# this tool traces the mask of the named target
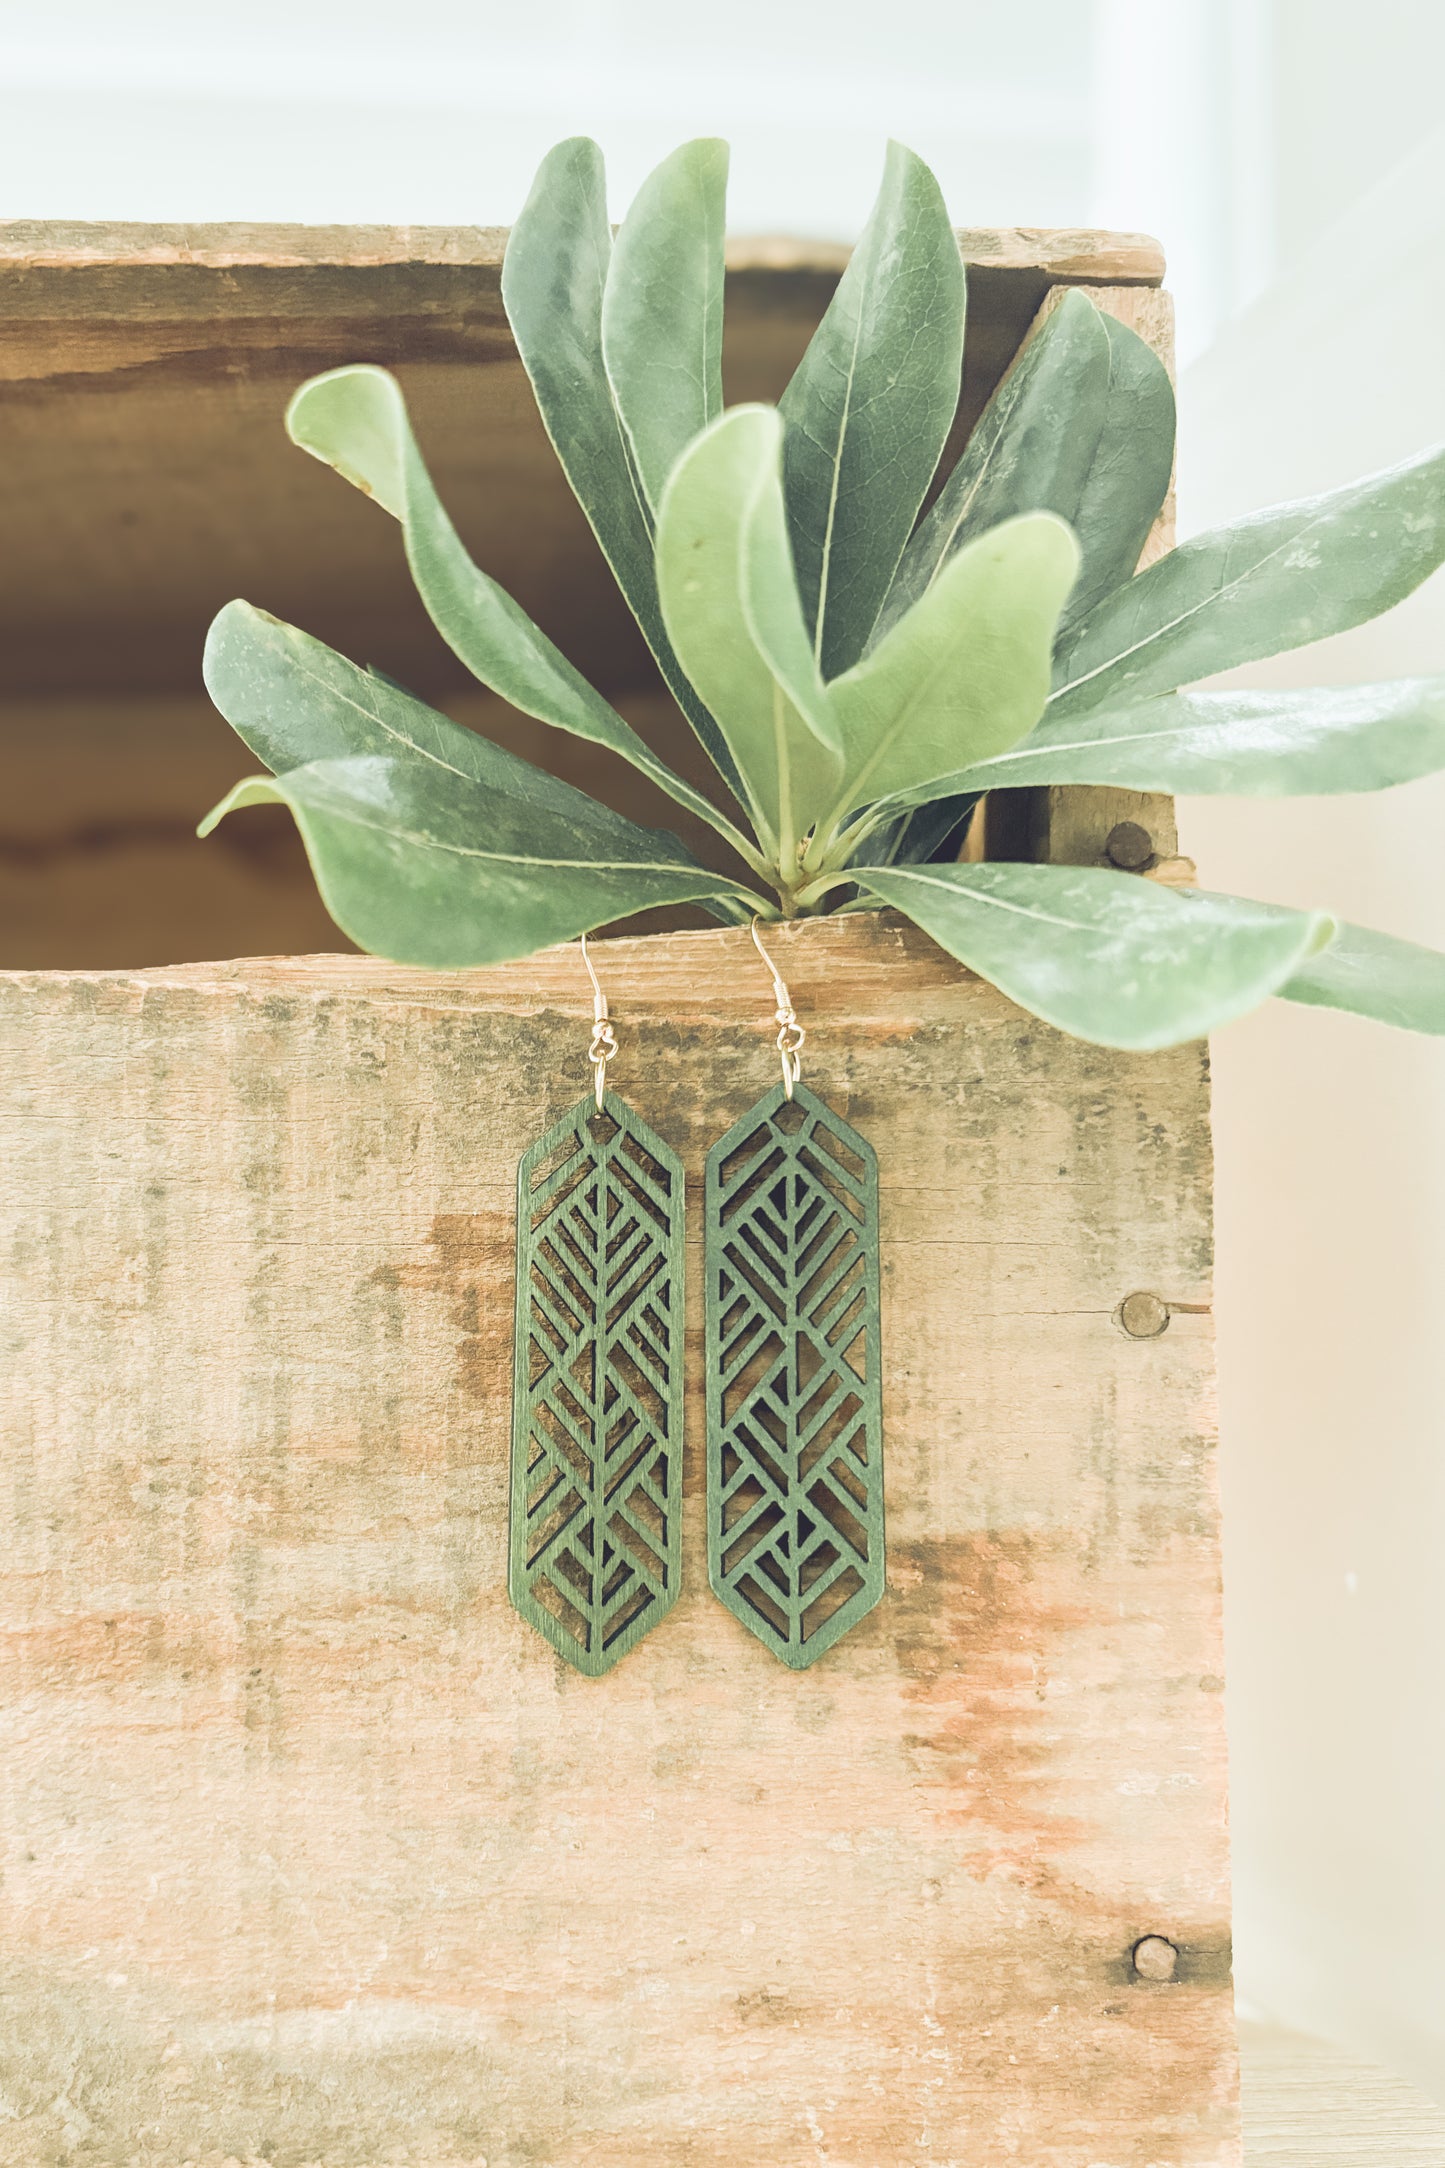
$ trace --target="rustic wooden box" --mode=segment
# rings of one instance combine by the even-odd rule
[[[496,302],[499,235],[87,234],[12,227],[0,250],[8,374],[7,726],[28,750],[14,882],[41,914],[72,884],[71,948],[0,977],[4,1754],[0,1756],[0,2162],[356,2168],[1221,2168],[1238,2160],[1229,1975],[1209,1278],[1207,1087],[1202,1049],[1126,1058],[1060,1039],[890,917],[793,927],[776,940],[809,1034],[809,1077],[877,1146],[882,1182],[890,1592],[812,1673],[786,1673],[706,1592],[697,1423],[688,1444],[685,1594],[672,1616],[605,1681],[580,1680],[510,1610],[504,1588],[514,1165],[526,1143],[583,1088],[589,1003],[575,949],[491,972],[437,977],[335,955],[187,965],[195,945],[330,944],[279,830],[270,864],[209,856],[180,830],[245,762],[189,690],[208,613],[240,591],[539,751],[587,758],[459,689],[409,598],[394,529],[280,438],[284,395],[309,370],[358,356],[397,362],[467,539],[634,713],[660,727],[664,709],[546,456]],[[614,941],[605,952],[625,1093],[699,1176],[706,1147],[771,1080],[770,993],[745,934],[717,930]],[[1157,259],[1094,236],[975,236],[968,419],[1053,286],[1078,278],[1165,339]],[[774,392],[829,290],[825,261],[756,247],[736,269],[732,395]],[[1143,810],[1167,855],[1168,807],[1064,792],[1012,821],[1011,848],[1092,859],[1121,810]],[[88,746],[111,794],[63,834],[52,796]],[[85,914],[106,911],[118,954],[82,953]],[[1142,1937],[1174,1946],[1172,1979],[1133,1961]]]

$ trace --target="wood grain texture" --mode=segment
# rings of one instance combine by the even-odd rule
[[[778,931],[774,944],[808,1032],[807,1077],[880,1156],[890,1585],[880,1607],[806,1677],[786,1673],[706,1592],[698,1376],[691,1377],[684,1596],[669,1620],[603,1682],[579,1679],[511,1611],[505,1592],[513,1184],[520,1151],[585,1085],[590,999],[576,950],[446,978],[341,956],[0,979],[4,1291],[0,1975],[0,2162],[361,2168],[1220,2168],[1238,2161],[1229,1977],[1209,1270],[1209,1161],[1203,1049],[1127,1058],[1058,1038],[894,920],[846,919]],[[744,933],[608,942],[600,956],[621,1043],[614,1081],[699,1176],[705,1151],[772,1076],[770,990]],[[1170,1304],[1167,1330],[1136,1341],[1116,1321],[1123,1297],[1144,1289]],[[1140,1982],[1129,1953],[1149,1933],[1180,1949],[1173,1982]]]
[[[202,694],[30,699],[0,703],[0,766],[7,792],[0,818],[0,969],[116,968],[347,945],[321,904],[294,822],[282,808],[258,808],[225,822],[203,844],[194,834],[199,820],[257,762]],[[447,713],[645,824],[674,831],[708,864],[732,863],[717,834],[604,749],[526,718],[498,698],[477,689],[444,697]],[[662,691],[619,694],[620,711],[680,770],[705,791],[713,771],[669,696]],[[647,913],[625,923],[639,932],[704,921],[700,912]]]
[[[129,266],[176,266],[228,270],[260,268],[462,266],[499,272],[509,230],[504,227],[357,226],[232,223],[183,225],[0,220],[0,267],[34,270]],[[1044,272],[1050,279],[1160,285],[1165,269],[1161,244],[1147,235],[1099,230],[1012,228],[959,229],[960,247],[969,267]],[[729,239],[728,260],[732,269],[841,271],[850,253],[846,244],[786,236],[740,236]]]
[[[1244,2024],[1240,2030],[1246,2168],[1438,2168],[1445,2159],[1445,2110],[1392,2074],[1322,2042],[1267,2025]]]

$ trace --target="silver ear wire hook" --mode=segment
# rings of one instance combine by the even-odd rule
[[[791,1100],[801,1075],[801,1052],[807,1035],[797,1020],[786,984],[761,942],[758,919],[753,917],[750,928],[753,943],[772,978],[775,1002],[775,1020],[779,1027],[775,1042],[780,1058],[786,1097]]]
[[[594,1069],[594,1090],[597,1110],[600,1114],[604,1108],[607,1063],[618,1053],[617,1043],[610,1020],[607,999],[602,990],[588,950],[586,932],[581,935],[581,954],[593,989],[594,1003],[593,1028],[588,1058]]]

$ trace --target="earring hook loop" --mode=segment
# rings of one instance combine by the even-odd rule
[[[597,976],[588,947],[586,932],[581,935],[581,954],[593,991],[593,1026],[588,1058],[593,1067],[595,1103],[599,1115],[604,1109],[607,1064],[618,1052],[617,1042],[609,1017],[608,1003]]]
[[[761,959],[771,975],[776,1006],[774,1016],[778,1029],[775,1043],[780,1059],[786,1097],[791,1100],[801,1076],[801,1054],[806,1035],[795,1014],[788,989],[776,965],[764,947],[759,932],[759,920],[755,915],[750,924],[751,937]]]

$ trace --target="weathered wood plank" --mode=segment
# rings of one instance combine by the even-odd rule
[[[118,968],[146,963],[346,946],[321,903],[293,821],[282,809],[260,808],[226,822],[203,844],[195,836],[197,822],[256,761],[198,689],[193,695],[36,698],[0,703],[0,759],[10,788],[0,816],[0,969]],[[736,865],[713,831],[604,749],[535,722],[478,688],[444,699],[449,714],[641,821],[678,833],[705,863]],[[660,692],[619,695],[620,710],[674,765],[706,791],[714,772],[668,695]],[[629,920],[629,930],[650,931],[680,920],[676,912]]]
[[[0,980],[3,1316],[0,1831],[4,1844],[0,2163],[145,2157],[153,2168],[260,2158],[341,2168],[562,2168],[817,2168],[1219,2168],[1235,2162],[1209,1281],[1208,1137],[1202,1049],[1129,1059],[1061,1040],[892,919],[778,929],[773,942],[808,1030],[808,1077],[877,1147],[882,1180],[890,1588],[880,1607],[809,1675],[786,1673],[706,1593],[697,1415],[688,1439],[685,1590],[677,1612],[604,1682],[577,1678],[513,1614],[504,1595],[513,1172],[523,1146],[585,1087],[589,994],[575,948],[491,972],[436,977],[334,956]],[[622,1044],[614,1081],[699,1175],[705,1149],[772,1076],[770,992],[745,933],[605,943],[600,960]],[[1118,1306],[1144,1289],[1172,1307],[1158,1338],[1130,1339]],[[1172,1982],[1141,1982],[1129,1954],[1151,1932],[1180,1949]]]
[[[507,237],[506,227],[360,226],[227,223],[192,225],[0,220],[0,266],[28,270],[139,266],[239,270],[266,268],[450,266],[499,271]],[[962,254],[972,268],[1039,272],[1054,280],[1160,285],[1165,270],[1163,250],[1151,236],[1100,230],[1014,228],[958,229]],[[846,244],[784,236],[738,236],[728,241],[730,270],[840,272],[850,253]]]

